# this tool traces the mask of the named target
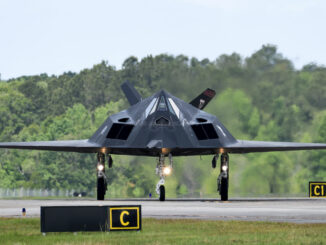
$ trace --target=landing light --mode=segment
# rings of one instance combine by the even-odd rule
[[[163,171],[164,175],[170,175],[172,171],[172,168],[169,166],[167,166],[163,168]]]
[[[169,149],[167,148],[162,148],[162,153],[164,154],[168,154],[169,153]]]
[[[225,165],[223,165],[222,168],[223,171],[227,171],[228,167]]]
[[[97,166],[97,168],[99,171],[103,171],[104,167],[104,165],[100,164]]]

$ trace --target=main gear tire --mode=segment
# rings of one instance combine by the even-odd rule
[[[159,189],[160,194],[159,199],[161,201],[165,201],[165,189],[164,185],[161,185]]]
[[[97,200],[104,200],[105,195],[106,191],[106,182],[105,178],[101,177],[97,179]]]

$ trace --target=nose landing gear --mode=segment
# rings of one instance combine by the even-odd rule
[[[212,160],[212,168],[215,169],[216,168],[216,164],[218,159],[218,154],[214,156]]]
[[[217,190],[220,194],[222,202],[223,201],[227,201],[228,199],[228,192],[229,174],[229,157],[227,153],[223,153],[221,156],[221,160],[220,173],[217,180]]]
[[[165,166],[165,158],[164,154],[160,154],[159,159],[156,168],[156,174],[159,175],[160,179],[157,184],[156,187],[156,192],[159,196],[159,200],[161,201],[165,201],[165,185],[164,187],[165,181],[165,176],[170,175],[172,170],[173,164],[172,156],[173,155],[169,154],[169,158],[170,166]]]
[[[107,179],[105,173],[105,155],[102,153],[98,153],[97,156],[98,161],[97,166],[97,200],[104,200],[105,195],[107,188]]]

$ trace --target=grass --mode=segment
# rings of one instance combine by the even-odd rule
[[[171,219],[143,219],[143,228],[141,232],[130,231],[128,232],[78,232],[77,234],[71,233],[49,233],[44,237],[40,232],[40,220],[37,218],[0,218],[0,244],[101,244],[181,244],[283,244],[326,244],[326,224],[303,224],[260,222],[234,221],[211,221]]]

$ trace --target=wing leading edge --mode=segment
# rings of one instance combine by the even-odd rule
[[[89,153],[93,152],[97,152],[101,147],[97,144],[89,141],[90,140],[65,140],[63,141],[45,141],[23,142],[4,142],[0,143],[0,148],[23,149],[42,150],[57,151],[80,152]]]
[[[238,140],[237,142],[229,145],[225,147],[226,150],[231,153],[247,153],[260,152],[283,151],[308,150],[311,150],[326,149],[326,144],[318,143],[306,143],[284,142],[278,142],[258,141],[254,141]]]

